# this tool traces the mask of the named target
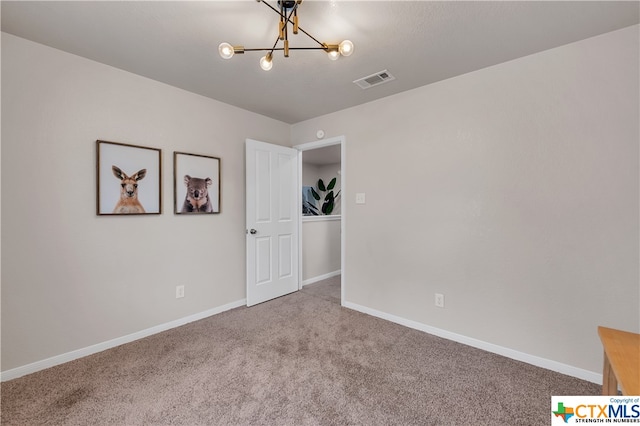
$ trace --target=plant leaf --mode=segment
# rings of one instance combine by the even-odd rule
[[[326,189],[324,183],[322,179],[319,179],[318,182],[318,189],[321,191],[326,191]]]
[[[329,201],[327,201],[322,205],[321,210],[323,214],[327,214],[326,212],[328,207]]]
[[[331,198],[324,203],[322,207],[322,212],[326,215],[331,215],[332,212],[334,208],[334,202],[333,198]]]
[[[327,185],[327,190],[333,190],[336,184],[337,178],[334,177],[330,182],[328,186]]]
[[[331,191],[330,192],[326,194],[325,199],[324,197],[325,202],[330,200],[334,200],[334,193],[335,192]]]
[[[321,197],[320,196],[313,188],[310,188],[311,190],[312,195],[315,200],[319,201]]]

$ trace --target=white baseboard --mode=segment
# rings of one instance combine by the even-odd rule
[[[397,316],[349,302],[343,301],[342,306],[414,329],[484,350],[533,365],[598,384],[602,384],[602,374],[593,372],[500,346],[433,327]],[[5,371],[0,373],[0,381],[7,381],[115,347],[127,343],[221,313],[225,311],[246,305],[246,299],[244,299],[215,308],[111,340]],[[304,281],[303,286],[338,275],[341,271],[336,271],[313,279]]]
[[[304,280],[301,283],[302,286],[304,286],[330,278],[337,276],[341,274],[341,270],[337,270],[329,273],[318,276]]]
[[[10,380],[74,360],[143,338],[202,319],[218,314],[231,309],[246,305],[246,299],[242,299],[222,306],[205,311],[156,326],[104,342],[49,358],[26,365],[5,371],[0,373],[0,381],[4,382]]]
[[[597,373],[572,366],[500,346],[426,325],[418,322],[393,315],[349,302],[343,302],[342,306],[414,329],[421,331],[450,340],[523,362],[584,380],[599,384],[602,384],[602,374]]]

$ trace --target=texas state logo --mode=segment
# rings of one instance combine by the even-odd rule
[[[566,407],[564,406],[564,402],[558,402],[557,405],[557,411],[555,411],[551,412],[557,417],[561,417],[564,422],[564,423],[568,423],[568,421],[573,415],[574,417],[574,409],[571,407]]]
[[[552,396],[551,411],[551,425],[606,423],[617,424],[640,424],[640,396]]]

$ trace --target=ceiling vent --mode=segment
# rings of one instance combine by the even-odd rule
[[[390,74],[387,70],[384,70],[368,76],[352,81],[360,87],[360,88],[365,89],[395,80],[395,77]]]

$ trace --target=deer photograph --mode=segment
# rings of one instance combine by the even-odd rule
[[[97,140],[96,171],[96,211],[98,215],[134,216],[138,215],[161,214],[162,194],[161,176],[162,172],[161,149]]]
[[[112,170],[115,177],[121,181],[120,197],[113,211],[114,214],[126,214],[145,213],[144,207],[143,207],[138,198],[138,181],[142,180],[146,175],[147,169],[142,169],[131,176],[129,176],[118,167],[113,164]]]

